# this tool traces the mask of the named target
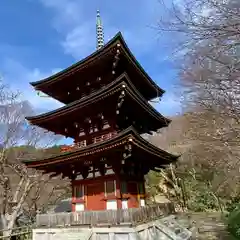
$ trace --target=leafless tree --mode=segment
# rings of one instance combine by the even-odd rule
[[[191,161],[200,162],[211,170],[215,169],[215,172],[222,172],[221,180],[219,180],[219,174],[215,174],[215,178],[214,183],[216,192],[224,188],[228,190],[237,191],[233,186],[239,181],[240,158],[239,153],[239,145],[240,133],[239,129],[240,109],[240,13],[240,2],[235,0],[184,0],[180,1],[176,1],[171,4],[167,1],[161,3],[166,14],[159,22],[158,29],[166,36],[174,36],[174,40],[178,38],[176,50],[173,55],[179,69],[180,86],[182,90],[180,94],[186,111],[195,113],[184,116],[189,129],[184,136],[195,143],[191,148]]]
[[[7,230],[2,232],[6,236],[11,236],[12,228],[14,227],[19,216],[23,214],[36,214],[36,211],[61,197],[64,193],[64,191],[58,192],[55,190],[59,189],[59,180],[58,184],[48,177],[32,169],[28,169],[21,163],[21,159],[28,157],[30,152],[32,157],[36,157],[36,154],[42,154],[42,150],[36,150],[36,146],[41,149],[53,143],[59,138],[50,133],[48,134],[43,130],[27,124],[25,117],[27,115],[34,114],[29,104],[26,102],[19,100],[19,93],[14,92],[2,82],[0,82],[0,160],[0,218],[1,228]]]

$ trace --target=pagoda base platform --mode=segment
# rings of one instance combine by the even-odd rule
[[[180,225],[175,218],[175,211],[173,203],[163,203],[158,204],[149,205],[140,208],[120,209],[115,210],[93,211],[86,211],[66,213],[38,214],[36,218],[36,227],[33,231],[33,240],[41,240],[45,239],[54,240],[104,240],[144,240],[179,239],[177,240],[186,239],[190,239],[192,233]]]
[[[33,229],[33,240],[41,240],[45,239],[54,240],[104,240],[170,240],[168,239],[177,240],[184,240],[191,239],[191,232],[177,223],[174,215],[169,215],[171,216],[164,217],[157,220],[146,223],[140,224],[136,226],[132,226],[129,224],[120,225],[116,226],[101,226],[95,227],[83,226],[79,226],[47,228],[41,228]]]

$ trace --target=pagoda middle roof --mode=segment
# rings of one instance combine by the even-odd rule
[[[140,104],[153,118],[161,123],[161,127],[166,126],[170,123],[170,120],[161,115],[157,110],[155,110],[153,106],[146,101],[135,87],[131,82],[127,74],[123,73],[114,81],[97,91],[91,94],[55,110],[35,116],[27,117],[26,118],[30,123],[35,124],[41,127],[45,128],[44,123],[49,121],[57,117],[65,116],[84,107],[91,107],[91,105],[103,99],[120,91],[125,90],[128,95],[136,102]]]
[[[51,157],[39,160],[23,160],[22,162],[26,164],[29,167],[40,169],[44,169],[47,166],[53,166],[56,164],[60,164],[65,162],[70,163],[76,160],[79,161],[95,154],[101,154],[105,151],[109,151],[112,149],[114,150],[117,146],[126,144],[130,142],[137,147],[137,149],[141,150],[152,157],[148,158],[148,162],[152,158],[155,163],[156,159],[160,160],[158,168],[161,165],[166,165],[173,162],[177,161],[179,156],[174,155],[167,152],[153,145],[149,142],[140,136],[135,129],[131,126],[117,134],[116,136],[108,140],[100,142],[86,146],[74,151],[63,153],[59,155],[51,156]]]
[[[160,97],[165,91],[158,86],[151,78],[146,72],[134,56],[133,54],[128,47],[121,33],[122,32],[118,32],[112,39],[101,48],[97,50],[90,55],[74,64],[67,68],[51,76],[41,80],[29,83],[34,87],[34,88],[43,92],[47,94],[49,94],[49,93],[46,87],[54,83],[59,82],[63,80],[64,82],[65,77],[72,74],[77,71],[84,68],[91,62],[97,61],[100,57],[104,55],[118,43],[119,43],[123,50],[124,54],[128,59],[130,63],[142,76],[152,89],[153,92],[155,96],[152,98],[156,97]]]

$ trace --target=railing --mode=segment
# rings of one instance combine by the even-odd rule
[[[87,144],[86,140],[83,140],[83,141],[67,146],[61,147],[61,152],[68,152],[76,150],[83,147],[87,146]]]
[[[84,140],[80,142],[77,142],[77,143],[67,146],[61,147],[61,152],[68,152],[76,150],[80,148],[85,147],[87,146],[87,142],[88,141]],[[92,141],[93,143],[97,143],[99,142],[108,140],[116,136],[117,134],[117,132],[109,132],[111,133],[107,133],[93,138]]]
[[[135,225],[146,222],[158,219],[169,214],[174,213],[174,207],[172,203],[164,203],[166,204],[161,204],[143,207],[139,208],[111,210],[101,211],[88,211],[67,213],[47,214],[41,214],[37,215],[36,220],[36,227],[43,227],[78,226],[98,226],[105,225],[109,226],[124,225]]]
[[[74,147],[77,148],[81,148],[86,146],[87,145],[87,141],[85,140],[78,142],[74,144]]]
[[[105,141],[110,139],[116,136],[117,134],[116,130],[115,132],[112,132],[101,135],[93,138],[93,143],[96,143],[101,141]]]

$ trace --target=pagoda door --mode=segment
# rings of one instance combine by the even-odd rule
[[[93,210],[91,211],[98,210],[105,210],[104,192],[104,183],[102,182],[98,182],[100,183],[95,183],[87,185],[87,210]]]
[[[137,187],[137,183],[135,182],[128,182],[128,190],[130,197],[128,201],[129,207],[130,208],[137,208],[139,207],[138,194]]]

